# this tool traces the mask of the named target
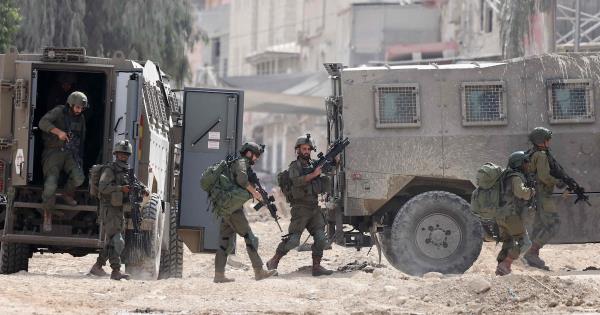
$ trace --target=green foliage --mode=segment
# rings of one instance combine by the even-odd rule
[[[14,37],[18,29],[19,23],[21,19],[18,9],[13,0],[0,0],[0,53],[6,52],[9,46],[14,45]]]
[[[84,46],[89,55],[112,57],[116,51],[122,51],[127,58],[141,60],[151,59],[156,62],[180,84],[190,73],[186,53],[198,39],[193,27],[194,21],[192,6],[189,0],[124,0],[23,0],[19,2],[24,19],[18,38],[18,49],[29,52],[38,52],[45,46],[69,47]]]

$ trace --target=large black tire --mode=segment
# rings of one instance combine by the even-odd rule
[[[157,194],[153,194],[149,202],[143,207],[142,212],[143,224],[152,226],[151,230],[142,231],[144,247],[142,260],[137,262],[131,262],[126,258],[132,242],[130,238],[133,234],[129,231],[126,232],[125,239],[126,246],[124,252],[123,257],[125,257],[126,272],[131,274],[134,279],[153,280],[158,280],[161,255],[162,236],[164,223],[163,224],[164,215],[161,204],[161,199]]]
[[[32,253],[31,250],[30,245],[26,244],[10,243],[3,243],[0,247],[0,274],[10,274],[18,272],[23,270],[28,272],[28,263]]]
[[[428,272],[438,272],[446,274],[452,274],[463,273],[470,268],[479,255],[481,250],[483,239],[483,232],[480,222],[472,213],[469,205],[465,200],[454,194],[443,191],[430,191],[415,196],[402,206],[394,219],[391,229],[386,229],[382,234],[382,240],[383,253],[391,264],[402,272],[412,275],[422,275]]]
[[[176,278],[182,278],[183,266],[183,242],[177,231],[177,207],[172,207],[170,211],[169,226],[169,241],[168,248],[163,248],[161,256],[159,279]]]

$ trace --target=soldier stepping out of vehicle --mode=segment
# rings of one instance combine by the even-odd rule
[[[98,195],[100,202],[100,211],[99,216],[105,236],[105,245],[98,257],[96,262],[90,270],[90,274],[98,276],[107,276],[108,274],[103,270],[103,266],[109,261],[112,272],[110,276],[112,280],[129,279],[129,275],[121,273],[121,255],[125,246],[125,242],[123,237],[123,233],[125,226],[125,220],[124,215],[125,209],[131,207],[129,195],[130,187],[128,180],[129,165],[128,162],[129,158],[132,153],[132,145],[126,140],[122,140],[115,144],[113,151],[115,157],[115,161],[107,164],[101,169],[101,173],[98,184]]]
[[[560,219],[554,202],[552,199],[552,194],[555,186],[562,190],[566,186],[562,181],[551,175],[551,167],[548,152],[552,135],[551,131],[543,127],[535,127],[529,135],[529,140],[533,144],[533,148],[527,152],[530,156],[529,172],[534,174],[536,185],[537,210],[536,212],[531,235],[532,245],[523,258],[530,266],[541,269],[549,270],[544,261],[539,256],[539,250],[553,237],[557,234],[560,222]]]
[[[328,243],[325,233],[325,222],[323,213],[318,204],[318,198],[319,194],[327,192],[329,178],[322,173],[321,167],[316,167],[312,172],[312,165],[315,161],[311,159],[311,153],[315,148],[310,138],[310,134],[298,138],[295,145],[297,159],[290,163],[288,172],[291,183],[291,221],[289,227],[289,234],[285,236],[278,246],[274,255],[267,263],[267,269],[272,270],[278,269],[279,260],[292,249],[299,245],[301,236],[304,229],[308,230],[314,241],[312,248],[312,276],[330,275],[334,272],[321,266],[321,261],[324,249]]]
[[[67,99],[68,106],[60,105],[55,107],[44,115],[39,122],[39,127],[43,132],[44,149],[42,155],[42,159],[44,179],[44,187],[42,195],[42,207],[44,214],[43,229],[47,231],[51,230],[51,214],[62,215],[54,210],[55,202],[55,195],[60,175],[63,170],[69,177],[64,188],[63,199],[66,204],[72,206],[78,205],[73,196],[75,189],[84,183],[85,178],[81,164],[83,143],[84,145],[86,131],[85,118],[83,113],[88,107],[87,97],[84,93],[76,91],[70,94]]]
[[[244,202],[248,200],[251,196],[257,200],[262,201],[261,196],[254,186],[249,182],[248,175],[248,171],[252,165],[254,165],[264,151],[264,147],[252,142],[248,142],[243,145],[240,151],[241,157],[230,163],[229,168],[230,175],[228,178],[233,184],[238,186],[245,196],[240,204],[232,207],[234,209],[221,209],[226,207],[222,207],[219,196],[220,196],[232,190],[223,188],[223,183],[217,184],[213,190],[209,193],[212,199],[215,212],[221,219],[219,235],[219,245],[215,257],[215,270],[214,283],[222,283],[231,282],[235,280],[225,277],[225,268],[228,255],[235,249],[235,235],[236,233],[245,239],[246,249],[254,270],[256,280],[261,280],[276,275],[276,271],[268,271],[263,268],[263,262],[258,253],[259,240],[253,233],[242,207]]]
[[[525,187],[527,182],[525,175],[529,162],[529,158],[524,151],[517,151],[510,155],[507,168],[504,172],[500,180],[502,181],[501,203],[497,213],[496,221],[499,228],[499,240],[503,242],[502,248],[497,257],[498,264],[496,270],[496,275],[504,276],[511,273],[511,265],[514,259],[518,259],[525,242],[526,232],[522,217],[523,212],[527,210],[529,205],[528,202],[534,196],[535,192],[534,188]]]

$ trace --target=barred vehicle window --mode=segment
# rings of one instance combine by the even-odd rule
[[[462,84],[462,95],[463,125],[498,125],[507,123],[506,116],[505,95],[505,91],[503,82],[468,82]]]
[[[420,115],[418,91],[418,86],[415,84],[404,84],[406,85],[388,86],[376,86],[376,101],[377,127],[385,128],[388,127],[408,127],[420,125]]]
[[[556,81],[551,81],[549,85],[549,102],[550,122],[558,123],[565,122],[587,122],[594,121],[593,112],[592,90],[590,86],[590,82],[586,80],[560,80]]]

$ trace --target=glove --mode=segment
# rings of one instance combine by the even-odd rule
[[[556,184],[556,187],[560,189],[564,189],[567,185],[561,180]]]

